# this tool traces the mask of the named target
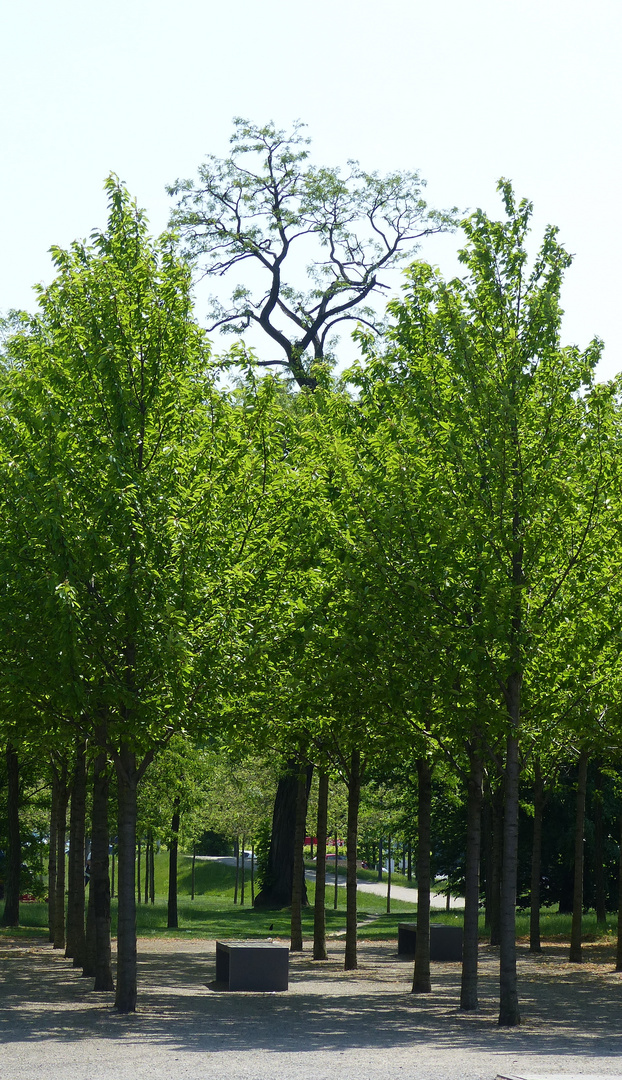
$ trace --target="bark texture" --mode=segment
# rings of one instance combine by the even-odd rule
[[[520,698],[520,682],[517,676],[510,680],[508,696],[510,700],[510,715],[515,721],[513,733],[508,736],[506,755],[506,773],[500,923],[500,1001],[499,1026],[517,1026],[520,1022],[516,960],[516,901],[518,852],[519,774],[518,718]]]
[[[109,858],[109,838],[108,807],[110,776],[105,752],[100,752],[94,762],[91,842],[91,872],[89,888],[93,914],[95,937],[94,975],[95,979],[94,991],[114,991],[111,961],[111,932]]]
[[[65,956],[73,959],[73,967],[83,967],[86,956],[85,917],[85,836],[87,775],[86,770],[86,743],[81,739],[76,746],[74,764],[72,774],[70,812],[68,875],[68,891],[66,945]]]
[[[62,762],[57,771],[58,783],[57,836],[56,884],[54,908],[54,929],[53,948],[60,949],[65,949],[65,875],[66,863],[65,858],[66,836],[66,820],[69,792],[67,778],[67,762]]]
[[[344,970],[353,970],[358,967],[357,954],[357,855],[358,823],[361,783],[361,756],[359,750],[353,750],[350,759],[350,774],[348,780],[347,852],[346,881],[346,930]]]
[[[321,772],[319,776],[317,821],[316,830],[316,873],[314,915],[314,933],[313,960],[327,960],[326,941],[326,914],[325,909],[326,887],[326,858],[329,782],[328,774]]]
[[[481,758],[477,749],[473,747],[470,751],[470,768],[468,782],[467,807],[467,833],[465,879],[465,902],[460,1007],[464,1012],[478,1009],[478,934],[479,912],[479,878],[481,835],[481,815],[483,770]]]
[[[290,951],[302,951],[303,947],[302,922],[302,912],[304,885],[304,845],[307,810],[307,779],[305,771],[301,769],[298,775],[296,802],[293,873],[291,903]]]
[[[176,794],[173,804],[173,813],[171,823],[171,842],[169,848],[168,902],[167,911],[167,928],[178,928],[178,888],[177,884],[178,868],[178,838],[180,826],[180,797]],[[149,879],[148,858],[147,854],[145,869],[145,880],[146,888]],[[148,844],[145,851],[148,852]]]
[[[122,1014],[136,1011],[137,989],[136,895],[135,886],[135,869],[138,773],[135,753],[123,742],[115,761],[118,789],[118,861],[117,880],[118,902],[117,959],[117,980],[115,1007]]]
[[[1,925],[15,927],[19,925],[20,874],[21,866],[21,843],[19,813],[19,761],[16,747],[8,741],[5,752],[7,771],[7,843],[4,906]]]
[[[584,862],[584,845],[588,755],[587,750],[582,750],[579,759],[578,771],[575,828],[573,905],[569,961],[577,963],[582,963],[582,945],[581,941],[582,931],[583,896]]]
[[[540,763],[537,758],[534,765],[534,811],[531,862],[530,917],[530,951],[541,952],[540,921],[541,893],[541,868],[544,791]]]
[[[298,765],[295,761],[288,761],[286,773],[279,779],[273,812],[271,839],[265,885],[255,897],[254,907],[279,908],[291,905],[295,840],[296,804]],[[306,885],[303,885],[303,904],[308,904]]]
[[[426,758],[418,758],[417,763],[418,789],[417,874],[417,895],[416,946],[412,993],[427,993],[431,991],[430,967],[430,895],[431,875],[430,860],[432,783],[431,768]]]
[[[58,806],[58,783],[54,769],[52,769],[51,800],[48,858],[48,918],[49,940],[52,944],[54,940],[54,915],[57,863],[57,828]]]

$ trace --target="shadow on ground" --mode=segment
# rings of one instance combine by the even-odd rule
[[[165,1049],[202,1052],[252,1049],[279,1052],[360,1049],[435,1047],[442,1049],[520,1053],[533,1051],[536,1035],[538,1055],[606,1057],[622,1055],[622,983],[607,964],[570,967],[560,949],[551,948],[537,959],[522,950],[519,963],[523,1024],[519,1029],[499,1029],[496,1023],[498,958],[489,948],[482,948],[480,1013],[459,1013],[459,965],[434,964],[432,994],[410,995],[411,964],[397,960],[392,943],[362,945],[359,971],[345,973],[337,950],[329,961],[316,965],[306,954],[292,956],[288,994],[218,993],[207,988],[215,973],[214,943],[168,941],[166,952],[157,951],[159,942],[150,942],[139,958],[140,1011],[134,1016],[118,1017],[112,1009],[112,995],[93,995],[90,982],[47,944],[0,946],[0,1042],[6,1044],[50,1039],[76,1042],[82,1039],[146,1040]]]

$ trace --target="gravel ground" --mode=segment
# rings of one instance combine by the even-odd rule
[[[433,993],[420,996],[410,995],[411,963],[396,958],[396,943],[361,942],[359,971],[343,972],[343,943],[332,941],[330,960],[314,964],[307,953],[291,955],[289,992],[278,994],[213,992],[207,985],[215,976],[215,942],[185,938],[144,939],[139,942],[139,1012],[131,1017],[118,1017],[111,1008],[111,995],[93,995],[90,986],[50,945],[0,940],[0,1080],[278,1080],[493,1080],[497,1075],[580,1074],[622,1077],[622,978],[612,971],[612,950],[590,945],[583,966],[567,964],[562,946],[548,946],[538,959],[519,948],[520,989],[524,1022],[519,1029],[499,1029],[496,1023],[498,966],[496,950],[481,948],[481,1009],[475,1016],[458,1012],[459,964],[433,964]]]

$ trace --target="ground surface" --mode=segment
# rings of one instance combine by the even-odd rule
[[[329,961],[314,964],[308,952],[291,956],[289,992],[280,994],[218,993],[207,988],[215,973],[215,945],[210,941],[152,938],[139,941],[140,1011],[132,1017],[118,1017],[111,1009],[111,995],[94,995],[86,981],[50,945],[6,939],[0,940],[0,1079],[13,1080],[257,1080],[493,1080],[497,1075],[578,1074],[622,1075],[622,979],[612,971],[611,954],[604,947],[588,946],[584,965],[569,965],[562,946],[549,946],[541,957],[533,960],[525,949],[519,949],[520,987],[524,1022],[519,1029],[505,1030],[496,1026],[498,958],[488,946],[481,949],[481,1012],[472,1016],[458,1012],[459,964],[433,964],[433,993],[419,997],[409,994],[412,963],[397,959],[395,942],[361,943],[359,971],[343,972],[343,942],[332,941]]]

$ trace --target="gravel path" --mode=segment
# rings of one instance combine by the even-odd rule
[[[583,966],[567,964],[563,948],[550,945],[538,959],[518,949],[524,1024],[516,1030],[499,1029],[496,1025],[498,957],[488,946],[481,949],[482,1010],[476,1015],[460,1014],[456,1006],[459,990],[459,964],[433,964],[433,993],[416,997],[410,994],[411,964],[397,959],[395,942],[360,944],[360,970],[346,973],[342,968],[343,944],[331,943],[330,960],[315,964],[307,953],[291,955],[289,992],[280,994],[218,993],[206,988],[216,972],[214,942],[176,938],[143,939],[139,943],[140,1012],[123,1018],[112,1012],[110,995],[96,995],[66,960],[47,945],[1,939],[0,944],[0,1080],[246,1080],[493,1080],[498,1075],[622,1074],[622,979],[612,971],[612,951],[589,946]]]

